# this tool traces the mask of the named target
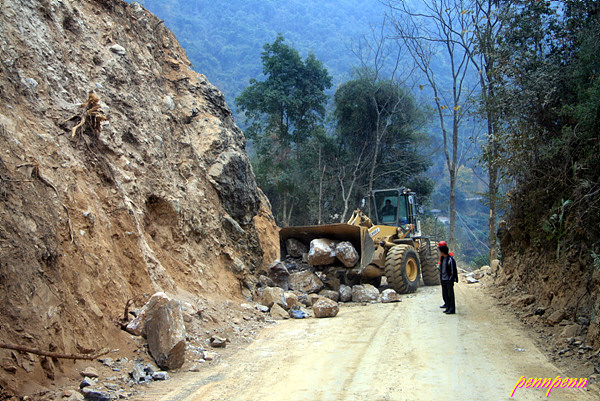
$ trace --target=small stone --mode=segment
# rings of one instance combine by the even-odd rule
[[[97,382],[98,381],[89,377],[85,377],[80,383],[79,387],[82,388],[83,388],[95,385]]]
[[[216,336],[212,336],[209,342],[212,347],[217,348],[224,348],[229,340],[225,338],[223,338]]]
[[[205,351],[204,354],[204,360],[208,361],[212,361],[218,358],[218,354],[217,354],[213,352]]]
[[[193,364],[188,371],[193,372],[200,372],[201,370],[201,368],[199,364],[200,363],[205,363],[205,361],[203,360],[199,360],[198,363]]]
[[[560,334],[559,337],[564,338],[568,338],[575,337],[579,333],[580,327],[579,325],[575,324],[567,326],[566,326]]]
[[[144,368],[141,364],[137,363],[135,363],[130,374],[133,380],[137,383],[141,383],[145,381],[146,373],[144,370]]]
[[[536,298],[535,296],[531,295],[524,295],[513,302],[514,307],[515,306],[527,306],[535,302]]]
[[[254,307],[259,311],[265,313],[269,312],[269,307],[268,307],[264,305],[258,304]]]
[[[159,372],[155,372],[152,374],[152,378],[155,380],[168,380],[169,378],[168,372],[164,371],[157,371]]]
[[[109,393],[101,391],[102,390],[91,388],[92,387],[87,387],[83,389],[82,388],[82,392],[85,398],[85,399],[89,400],[98,401],[111,401],[111,396]]]
[[[163,106],[167,111],[171,111],[175,109],[176,105],[172,97],[170,96],[165,96],[163,99]]]
[[[307,313],[306,313],[301,309],[293,309],[289,311],[289,313],[290,317],[296,319],[302,319],[308,317]]]
[[[379,296],[378,301],[382,303],[385,303],[400,302],[401,300],[399,295],[395,290],[391,289],[385,289]]]
[[[118,55],[123,56],[127,53],[126,52],[125,48],[120,45],[116,44],[114,45],[109,47],[109,50]]]
[[[305,271],[292,273],[289,278],[289,285],[290,289],[299,291],[307,294],[311,293],[315,293],[319,291],[323,288],[323,282],[319,279],[317,275],[307,270]]]
[[[289,276],[290,274],[287,268],[283,263],[276,259],[268,268],[269,273],[269,277],[274,283],[278,287],[286,291],[289,289]]]
[[[31,78],[26,78],[25,81],[28,85],[34,89],[38,86],[38,82],[35,79]]]
[[[291,309],[299,303],[299,296],[294,293],[290,292],[286,292],[285,291],[284,296],[286,303],[286,309],[289,310]]]
[[[309,294],[308,296],[309,302],[309,306],[312,306],[315,302],[321,298],[321,296],[317,294]]]
[[[307,294],[300,294],[299,296],[298,294],[298,299],[299,303],[305,306],[309,307],[311,304],[310,305],[310,300]]]
[[[87,367],[79,374],[83,377],[95,378],[99,377],[99,375],[95,369],[91,367]]]

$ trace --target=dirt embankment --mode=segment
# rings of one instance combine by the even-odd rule
[[[234,122],[222,95],[203,75],[193,72],[182,48],[163,22],[138,5],[115,0],[77,2],[57,0],[4,0],[0,9],[0,282],[0,341],[53,352],[88,354],[108,348],[111,358],[130,357],[141,345],[118,326],[128,300],[133,300],[132,309],[142,305],[153,292],[164,291],[187,303],[191,336],[201,342],[216,331],[230,332],[232,338],[252,337],[252,333],[234,329],[245,312],[228,301],[248,299],[254,287],[254,271],[275,258],[276,230],[269,208],[256,185],[245,149],[245,138]],[[51,386],[59,386],[63,380],[72,380],[85,364],[0,349],[0,389],[18,394],[43,394]]]

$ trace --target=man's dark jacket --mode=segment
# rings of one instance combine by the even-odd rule
[[[440,280],[445,281],[458,282],[458,273],[455,260],[452,256],[448,255],[449,256],[441,256],[440,261]],[[448,276],[448,280],[444,280],[443,277],[444,267],[444,263],[446,263],[447,274]]]

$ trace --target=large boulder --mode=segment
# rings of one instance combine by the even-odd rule
[[[352,287],[342,284],[340,285],[339,294],[340,295],[339,300],[341,302],[348,302],[352,301]]]
[[[128,323],[125,330],[131,334],[138,336],[143,336],[145,333],[145,326],[146,312],[143,308],[138,315],[132,320]]]
[[[268,273],[269,277],[277,287],[279,287],[287,291],[289,288],[289,276],[290,274],[287,268],[283,263],[276,259],[268,268]]]
[[[287,254],[294,258],[300,258],[309,251],[308,247],[304,244],[298,240],[293,238],[289,238],[291,239],[286,240],[286,248]]]
[[[316,293],[323,288],[323,284],[321,280],[313,273],[309,271],[302,271],[300,272],[292,273],[289,279],[289,283],[290,289],[298,291],[305,293]]]
[[[343,241],[336,245],[335,252],[337,259],[341,261],[344,265],[344,266],[349,268],[355,266],[359,259],[358,253],[352,244],[348,241]]]
[[[373,286],[369,284],[365,284],[361,285],[357,285],[352,287],[352,302],[377,302],[379,295],[379,291]]]
[[[312,306],[313,311],[315,317],[319,318],[330,317],[334,317],[338,314],[339,310],[338,303],[328,298],[320,297]]]
[[[289,310],[295,307],[295,306],[299,305],[299,299],[298,295],[292,292],[285,292],[284,295],[285,300],[286,304],[285,309]]]
[[[277,304],[282,307],[286,307],[287,303],[285,297],[285,293],[283,289],[278,287],[267,287],[262,290],[260,301],[261,304],[270,308],[275,304]]]
[[[330,290],[321,290],[319,293],[320,296],[333,300],[335,302],[337,302],[339,299],[339,292]]]
[[[340,289],[341,283],[339,278],[335,277],[330,274],[327,274],[325,278],[323,279],[322,280],[325,286],[325,288],[334,291],[339,291]]]
[[[328,265],[334,262],[336,257],[336,253],[335,250],[337,242],[329,239],[323,238],[313,239],[310,243],[310,249],[308,255],[308,261],[311,266],[317,266]]]
[[[276,320],[288,319],[290,317],[288,313],[284,308],[277,304],[274,304],[271,308],[270,313],[271,317]]]
[[[148,343],[149,351],[155,362],[161,369],[168,370],[176,369],[181,367],[185,360],[186,338],[185,326],[180,302],[170,298],[163,293],[157,293],[151,297],[145,308],[146,312],[145,330]]]

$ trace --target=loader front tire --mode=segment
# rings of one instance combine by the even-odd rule
[[[390,287],[400,294],[405,293],[412,293],[416,291],[419,285],[420,269],[420,262],[418,254],[415,248],[409,245],[402,244],[393,246],[388,250],[384,269],[387,280]]]
[[[429,246],[424,245],[424,250],[420,253],[421,267],[422,276],[424,285],[429,286],[436,285],[440,285],[440,276],[438,268],[438,254],[437,247],[434,242],[429,242]]]

